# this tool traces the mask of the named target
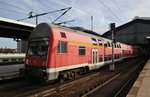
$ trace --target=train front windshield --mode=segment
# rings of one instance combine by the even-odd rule
[[[32,57],[41,58],[39,57],[46,58],[47,57],[48,47],[48,40],[33,40],[29,41],[29,43],[27,55],[28,57]]]

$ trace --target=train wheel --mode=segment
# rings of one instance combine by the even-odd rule
[[[83,72],[84,72],[85,75],[89,70],[89,68],[87,67],[85,67]]]
[[[58,78],[57,82],[62,83],[66,80],[65,79],[63,75],[60,75]]]

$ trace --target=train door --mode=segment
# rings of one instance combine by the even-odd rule
[[[95,65],[96,65],[97,62],[98,64],[98,49],[92,49],[92,63]],[[93,67],[97,68],[96,67],[96,66]]]

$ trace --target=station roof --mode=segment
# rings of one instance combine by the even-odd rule
[[[133,18],[133,20],[129,22],[127,22],[127,23],[120,26],[116,27],[116,32],[120,31],[121,30],[134,24],[137,23],[150,24],[150,17],[141,17],[135,16],[137,17]],[[101,36],[105,37],[109,36],[110,34],[111,36],[110,30],[106,32]]]
[[[0,37],[12,38],[16,39],[20,39],[27,40],[31,32],[36,25],[34,25],[18,21],[4,18],[0,17]]]
[[[134,31],[135,33],[134,28],[135,26],[132,25],[134,25],[138,23],[141,24],[146,24],[150,25],[150,17],[141,17],[135,16],[137,17],[133,18],[133,20],[124,24],[120,26],[116,27],[116,36],[117,34],[117,33],[121,33],[121,30],[125,29],[129,29],[131,30],[130,33],[132,33],[132,35],[130,34],[129,38],[130,36],[130,38],[128,39],[122,38],[118,38],[118,41],[124,41],[124,42],[128,40],[127,45],[128,44],[132,44],[137,45],[148,48],[150,47],[150,36],[148,27],[147,25],[147,29],[143,28],[145,26],[143,25],[144,26],[139,25],[141,26],[135,25],[138,27],[140,27],[140,31],[136,31],[136,33],[142,33],[140,38],[138,39],[134,39],[137,41],[131,41],[133,40],[128,41],[132,38],[131,37],[139,37],[140,34],[135,34]],[[110,30],[106,32],[101,36],[107,38],[111,38],[111,34]],[[132,26],[133,28],[133,29],[131,28],[127,28]]]

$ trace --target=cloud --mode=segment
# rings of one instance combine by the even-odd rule
[[[122,21],[124,22],[119,22],[119,20],[104,6],[97,0],[13,0],[13,2],[10,2],[10,0],[5,0],[1,2],[3,2],[20,7],[23,9],[27,10],[29,11],[24,11],[20,9],[12,7],[2,4],[0,4],[0,8],[10,9],[18,12],[22,12],[26,14],[27,14],[32,11],[36,13],[40,13],[52,11],[67,7],[72,7],[72,9],[67,12],[64,16],[60,18],[57,22],[61,22],[70,20],[74,19],[75,21],[70,23],[70,26],[80,26],[89,29],[91,29],[91,19],[90,21],[91,16],[93,16],[94,30],[101,34],[105,32],[109,29],[109,24],[113,22],[118,26],[130,21],[136,16],[150,16],[149,10],[148,10],[150,6],[150,1],[148,0],[101,0],[118,18]],[[3,17],[18,20],[16,19],[21,19],[27,17],[28,17],[28,15],[24,15],[8,11],[0,9],[0,17]],[[62,12],[58,12],[44,16],[39,17],[39,23],[44,22],[50,22],[56,19],[56,18],[62,14]],[[28,19],[24,21],[30,23],[35,24],[35,18],[31,19]],[[120,10],[121,8],[121,12]]]
[[[104,29],[106,30],[107,26],[109,21],[106,19],[102,13],[101,7],[98,7],[100,6],[96,3],[95,5],[95,2],[90,2],[92,1],[88,0],[87,1],[88,2],[84,3],[85,1],[73,0],[75,1],[65,3],[61,1],[55,0],[56,1],[52,1],[60,5],[63,5],[67,7],[70,6],[72,7],[71,12],[70,11],[68,16],[68,14],[66,15],[67,19],[74,19],[76,20],[77,18],[77,23],[73,23],[71,24],[76,25],[84,27],[88,29],[90,29],[91,23],[91,17],[92,15],[94,19],[93,19],[95,24],[94,28],[95,32],[99,27],[99,29],[103,29],[103,27],[106,26]]]
[[[135,3],[132,9],[128,10],[126,13],[126,14],[130,20],[136,16],[146,17],[150,16],[149,10],[148,10],[150,7],[150,1],[148,0],[141,0],[143,1],[137,3],[133,2]]]

